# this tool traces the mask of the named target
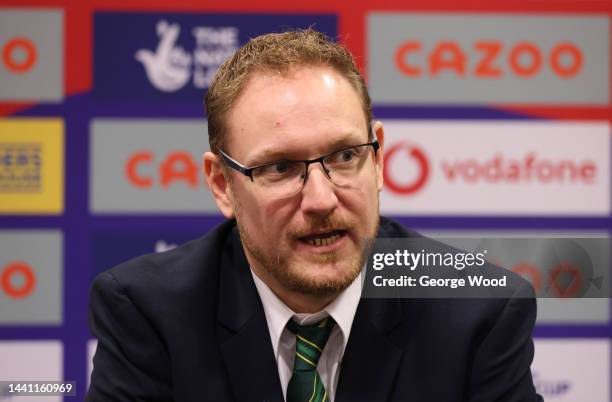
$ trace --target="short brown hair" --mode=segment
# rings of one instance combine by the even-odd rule
[[[368,128],[372,118],[371,101],[363,77],[359,71],[351,54],[342,46],[331,41],[326,35],[309,28],[310,29],[266,34],[253,38],[220,66],[210,85],[205,99],[208,122],[209,142],[211,151],[216,152],[223,147],[227,131],[227,115],[252,74],[256,72],[277,72],[285,74],[294,66],[329,66],[345,77],[358,93],[364,113],[366,124]]]

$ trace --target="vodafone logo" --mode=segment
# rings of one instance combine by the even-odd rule
[[[578,183],[593,184],[598,168],[593,160],[575,160],[567,158],[556,160],[540,156],[534,152],[527,152],[523,158],[507,157],[502,154],[496,154],[491,157],[483,159],[474,158],[453,160],[441,160],[441,171],[448,182],[462,181],[468,183],[484,182],[491,183],[518,183],[533,182],[542,184],[555,183]]]
[[[392,192],[403,195],[411,194],[420,190],[425,184],[428,178],[430,170],[429,163],[423,151],[418,147],[406,142],[401,142],[391,146],[385,155],[383,175],[385,184]],[[411,181],[404,183],[400,182],[398,178],[406,177],[407,171],[397,172],[394,170],[396,158],[410,158],[417,165],[416,173]]]
[[[126,180],[133,186],[140,189],[148,189],[154,186],[159,186],[165,189],[178,182],[182,182],[190,188],[197,189],[202,182],[199,177],[200,167],[198,162],[194,160],[193,155],[189,152],[177,150],[163,155],[157,155],[153,152],[148,150],[141,150],[131,154],[125,163],[124,170]]]
[[[33,268],[28,264],[22,261],[14,261],[0,269],[0,288],[4,294],[13,299],[22,299],[31,295],[36,287],[36,277]]]
[[[584,56],[579,46],[570,42],[557,42],[548,52],[541,48],[537,43],[526,41],[510,44],[506,44],[500,41],[475,41],[471,46],[465,47],[454,41],[439,41],[429,48],[425,48],[420,40],[410,40],[400,44],[395,51],[394,60],[397,70],[403,75],[409,77],[419,77],[425,75],[436,77],[445,72],[452,72],[458,77],[464,77],[469,76],[481,79],[502,78],[509,76],[527,79],[541,74],[544,70],[548,70],[559,79],[570,79],[575,77],[581,72],[584,62]],[[417,57],[427,61],[419,63],[416,61]]]
[[[412,120],[390,120],[385,123],[384,188],[380,195],[383,214],[450,214],[489,215],[539,214],[548,216],[557,215],[610,215],[610,126],[608,122],[574,121],[565,122],[547,121],[482,121],[456,120],[448,121]]]
[[[442,179],[447,185],[460,184],[472,185],[483,183],[493,185],[536,184],[540,185],[559,184],[577,184],[594,185],[599,171],[595,160],[563,158],[555,159],[542,156],[535,152],[527,152],[521,157],[507,156],[501,153],[496,153],[490,156],[476,156],[464,158],[428,158],[422,146],[406,142],[397,142],[391,146],[385,155],[384,170],[384,178],[387,189],[400,196],[412,195],[422,189],[434,173],[438,179]],[[409,181],[405,181],[407,177],[411,177]]]
[[[16,74],[24,74],[32,70],[36,63],[38,58],[35,44],[30,39],[23,37],[16,37],[9,40],[2,45],[2,63],[9,72]]]

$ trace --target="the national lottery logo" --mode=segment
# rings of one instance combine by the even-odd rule
[[[42,190],[42,176],[41,172],[42,166],[42,148],[41,144],[31,143],[0,143],[0,192],[6,193],[25,192],[37,192]]]
[[[164,240],[159,240],[155,242],[154,249],[156,253],[160,253],[164,252],[169,251],[177,247],[178,245],[174,243],[169,243]]]
[[[141,49],[136,52],[135,58],[143,64],[148,78],[152,85],[158,89],[165,92],[173,92],[183,87],[187,82],[191,75],[190,68],[192,60],[191,55],[185,52],[182,47],[176,46],[176,42],[180,33],[180,28],[178,24],[169,24],[163,20],[157,23],[157,34],[161,39],[155,52],[145,49]]]
[[[165,20],[160,20],[157,24],[156,29],[159,40],[158,46],[154,51],[149,49],[140,49],[135,52],[135,59],[142,64],[151,85],[162,92],[175,92],[186,86],[190,80],[195,88],[203,89],[208,87],[219,66],[239,48],[239,30],[235,27],[214,27],[198,26],[192,28],[191,33],[195,40],[195,49],[190,53],[177,43],[181,32],[181,26],[177,23],[169,23]]]

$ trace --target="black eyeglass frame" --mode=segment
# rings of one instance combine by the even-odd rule
[[[265,166],[272,165],[281,162],[296,162],[305,163],[306,165],[304,180],[305,181],[310,164],[316,163],[320,163],[327,177],[331,180],[331,177],[327,168],[323,162],[324,159],[334,154],[363,146],[372,146],[374,150],[374,156],[376,156],[380,145],[375,137],[372,142],[357,145],[348,147],[331,152],[315,159],[301,160],[292,160],[288,159],[271,162],[251,167],[244,166],[232,158],[220,148],[218,150],[222,158],[227,166],[241,173],[250,178],[251,181],[254,182],[253,175],[254,170]]]

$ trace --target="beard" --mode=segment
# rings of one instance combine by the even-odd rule
[[[363,268],[372,249],[378,228],[379,221],[377,213],[373,232],[366,237],[358,240],[357,249],[349,256],[340,255],[340,253],[334,252],[323,254],[311,254],[308,259],[296,259],[288,248],[283,252],[269,243],[265,244],[254,239],[262,237],[249,232],[246,227],[240,224],[239,214],[236,215],[241,240],[245,248],[261,267],[281,285],[288,290],[306,295],[319,296],[329,296],[338,294],[349,286],[356,279]],[[345,235],[349,236],[350,228],[355,226],[348,221],[331,217],[310,219],[305,226],[299,230],[289,231],[289,238],[296,239],[302,235],[310,232],[337,228],[345,228],[349,229]],[[335,271],[333,277],[317,275],[317,265],[323,266],[334,266]]]

